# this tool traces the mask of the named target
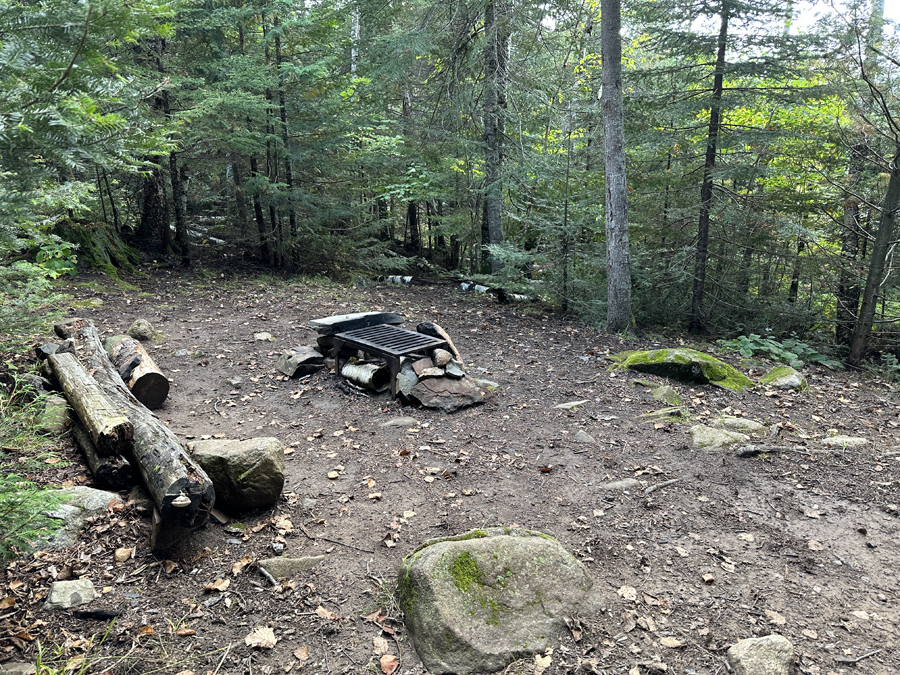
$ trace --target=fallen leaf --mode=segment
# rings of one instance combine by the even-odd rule
[[[802,635],[811,639],[818,639],[818,635],[816,631],[808,629],[805,629],[801,631]]]
[[[7,609],[13,606],[16,602],[15,598],[11,596],[7,596],[0,600],[0,610]]]
[[[256,627],[251,633],[246,636],[244,641],[247,646],[254,648],[272,649],[276,645],[277,641],[272,628],[268,627]]]
[[[676,638],[672,637],[661,637],[660,640],[660,644],[665,647],[670,648],[678,648],[684,646],[684,643]]]
[[[375,654],[380,655],[387,654],[389,650],[389,644],[386,638],[379,636],[373,637],[373,647]]]
[[[166,574],[170,574],[176,569],[178,568],[178,564],[171,560],[167,560],[162,563],[163,569]]]
[[[684,548],[676,546],[675,550],[681,558],[682,557],[688,557],[688,553]]]
[[[742,533],[737,535],[737,538],[744,541],[749,542],[753,542],[755,538],[753,534],[747,533]]]
[[[183,670],[176,674],[177,675],[194,675],[194,672],[190,670]]]
[[[775,611],[771,610],[765,610],[765,614],[769,619],[769,623],[777,625],[785,625],[786,621],[785,617]]]
[[[399,661],[395,655],[389,654],[381,655],[380,663],[381,669],[385,675],[392,675],[399,666]]]
[[[184,637],[196,635],[196,631],[190,628],[180,628],[175,631],[177,636]]]
[[[825,548],[824,544],[816,540],[809,540],[808,544],[808,548],[813,551],[823,551]]]
[[[622,630],[626,633],[631,632],[635,628],[636,624],[637,616],[634,611],[627,611],[622,614],[623,624]]]
[[[636,602],[637,598],[637,591],[633,586],[624,585],[618,589],[617,594],[626,600],[632,602]]]
[[[542,675],[546,669],[550,667],[552,663],[552,657],[548,654],[542,656],[542,655],[535,654],[534,658],[535,660],[535,664],[534,675]]]
[[[870,620],[870,615],[866,612],[862,610],[858,610],[850,612],[851,616],[852,616],[861,620],[866,621]]]
[[[309,646],[304,646],[295,650],[293,653],[294,656],[297,660],[304,661],[309,659]]]
[[[715,575],[711,573],[707,573],[702,575],[702,578],[705,583],[710,584],[714,582],[715,580]]]
[[[151,636],[155,634],[155,630],[151,625],[140,626],[139,631],[140,635],[145,636]]]
[[[332,480],[335,480],[339,478],[340,474],[336,471],[332,471],[328,472],[327,477]]]
[[[243,572],[244,569],[253,562],[252,557],[248,556],[244,556],[238,561],[233,564],[232,569],[232,574],[235,576]]]
[[[208,584],[204,589],[204,591],[217,591],[221,592],[226,590],[230,585],[230,580],[221,578],[219,578]]]
[[[330,611],[319,605],[315,611],[315,613],[323,619],[334,620],[338,618],[338,614]]]
[[[403,513],[403,517],[408,519],[413,517],[417,514],[416,513],[415,511],[404,511]]]
[[[382,496],[383,495],[379,492],[374,492],[367,495],[368,499],[376,500],[380,500]]]

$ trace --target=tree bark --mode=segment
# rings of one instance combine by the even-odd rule
[[[617,332],[627,327],[631,320],[631,281],[630,250],[628,233],[627,192],[621,59],[621,0],[601,0],[602,77],[603,85],[602,103],[603,109],[605,154],[606,218],[608,301],[606,328],[608,332]]]
[[[482,241],[483,246],[490,244],[499,244],[503,242],[502,212],[502,179],[501,174],[502,152],[501,90],[503,89],[503,73],[501,52],[504,46],[503,31],[496,20],[497,0],[488,0],[485,7],[485,18],[484,29],[487,42],[484,53],[484,104],[483,109],[484,123],[485,171],[485,230],[488,236],[488,241]],[[482,266],[486,271],[497,272],[500,268],[500,262],[484,250]]]
[[[81,319],[73,319],[55,326],[55,331],[60,337],[73,339],[83,360],[94,372],[94,379],[107,397],[124,412],[134,429],[131,456],[164,522],[178,528],[194,528],[206,523],[215,498],[213,485],[206,473],[195,463],[174,434],[149,411],[135,399],[122,380],[107,356],[92,322]]]
[[[281,68],[283,60],[281,46],[280,19],[276,16],[274,22],[275,32],[276,68],[278,72],[279,82],[278,94],[279,100],[279,110],[282,129],[283,150],[285,173],[285,182],[288,193],[287,203],[289,210],[289,240],[286,255],[290,261],[294,257],[292,250],[294,246],[297,233],[297,227],[296,210],[294,204],[292,163],[287,122],[286,107],[285,78]]]
[[[126,454],[130,451],[133,435],[133,423],[122,414],[119,406],[105,394],[72,353],[50,354],[49,361],[54,373],[68,400],[87,430],[99,454],[104,457]]]
[[[134,477],[131,464],[123,456],[104,457],[100,455],[90,435],[78,419],[72,419],[72,433],[78,445],[85,456],[89,468],[94,476],[96,487],[116,491],[129,489],[134,483]]]
[[[873,325],[877,306],[877,298],[883,279],[885,264],[891,245],[900,197],[900,147],[898,147],[890,165],[890,177],[886,194],[881,213],[881,217],[872,250],[865,287],[859,314],[847,363],[855,368],[860,366],[865,355],[869,336]]]
[[[703,304],[708,256],[709,226],[713,189],[713,173],[716,162],[720,126],[721,102],[723,91],[725,62],[730,8],[727,0],[721,0],[721,20],[710,110],[707,144],[701,190],[700,211],[696,249],[693,294],[689,330],[695,333],[703,330]]]
[[[149,409],[156,409],[161,406],[169,391],[169,380],[162,373],[158,366],[138,340],[124,336],[115,336],[104,343],[110,359],[125,383],[136,398]]]
[[[836,296],[836,312],[835,339],[837,344],[851,346],[859,307],[860,295],[858,267],[859,262],[860,215],[859,200],[853,191],[858,189],[861,179],[861,175],[868,152],[868,146],[864,143],[852,145],[848,167],[849,193],[845,201],[841,235],[840,272]]]

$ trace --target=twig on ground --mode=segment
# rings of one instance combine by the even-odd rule
[[[229,643],[226,648],[224,653],[212,675],[218,675],[219,672],[233,644]]]
[[[375,554],[374,550],[365,549],[349,544],[328,538],[323,536],[313,538],[336,544],[359,551],[371,554]]]
[[[258,567],[260,572],[273,586],[277,586],[279,584],[272,575],[268,571],[261,567]]]
[[[872,656],[882,651],[881,649],[877,649],[857,657],[837,656],[834,657],[835,661],[842,663],[856,663],[864,659]]]
[[[643,491],[643,495],[646,496],[656,491],[685,480],[685,477],[681,477],[673,479],[649,486]]]

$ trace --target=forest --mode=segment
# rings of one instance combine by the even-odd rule
[[[895,24],[884,16],[884,1],[787,3],[774,0],[677,0],[513,2],[509,0],[406,1],[160,0],[5,1],[0,12],[0,318],[10,332],[52,291],[54,280],[88,264],[116,279],[144,260],[185,266],[211,255],[219,265],[251,264],[280,273],[349,279],[398,274],[471,280],[543,300],[583,321],[620,331],[655,327],[725,338],[749,336],[811,340],[855,367],[874,357],[896,367],[900,294],[894,269],[895,223],[900,195],[900,46]]]

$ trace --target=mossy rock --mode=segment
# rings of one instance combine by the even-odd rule
[[[139,253],[125,244],[119,234],[109,225],[98,223],[85,224],[63,221],[56,225],[56,232],[62,239],[78,246],[77,254],[80,263],[85,264],[115,280],[121,289],[138,290],[133,286],[121,281],[119,271],[131,274],[136,272],[135,266],[140,260]]]
[[[507,528],[492,528],[427,542],[405,558],[399,574],[399,600],[416,651],[429,672],[438,675],[497,672],[516,660],[540,653],[553,644],[558,633],[565,628],[565,617],[583,608],[592,584],[583,566],[552,537],[538,532]]]
[[[760,383],[777,389],[790,390],[807,391],[809,388],[808,382],[804,376],[792,367],[785,365],[775,366],[759,379]]]
[[[699,351],[683,348],[632,352],[618,362],[620,367],[669,378],[685,382],[716,385],[737,392],[742,392],[754,386],[754,382],[727,363]]]
[[[670,385],[663,385],[655,388],[651,393],[654,400],[665,403],[671,406],[681,406],[684,402],[679,393]]]

